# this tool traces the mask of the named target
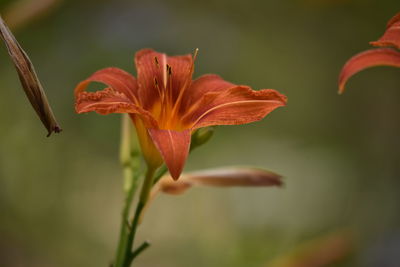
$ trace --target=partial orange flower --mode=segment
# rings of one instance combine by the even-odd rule
[[[400,67],[400,53],[397,49],[400,49],[400,13],[397,13],[388,23],[384,35],[378,40],[370,43],[371,45],[381,47],[394,47],[395,49],[389,48],[385,48],[373,49],[362,52],[350,58],[342,68],[339,78],[339,93],[343,93],[345,89],[345,86],[349,78],[355,74],[367,68],[378,66],[387,66]]]
[[[198,128],[215,125],[233,125],[249,123],[260,120],[275,108],[286,105],[286,97],[273,89],[266,89],[255,91],[248,86],[232,84],[213,74],[204,75],[193,81],[194,63],[196,55],[171,56],[148,49],[143,49],[136,53],[135,58],[137,73],[137,79],[130,74],[118,68],[108,68],[97,71],[87,79],[78,84],[75,89],[76,111],[82,113],[93,111],[104,115],[112,113],[128,113],[136,127],[143,154],[147,164],[154,168],[160,166],[164,160],[173,179],[178,179],[181,173],[189,151],[192,132]],[[90,82],[100,82],[109,86],[101,91],[93,92],[85,91]]]

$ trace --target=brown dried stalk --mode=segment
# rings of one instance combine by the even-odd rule
[[[21,47],[3,20],[0,15],[0,35],[6,45],[9,54],[15,66],[25,93],[31,104],[48,132],[49,137],[52,132],[60,133],[61,129],[56,120],[48,101],[45,93],[34,69],[34,67],[26,53]]]

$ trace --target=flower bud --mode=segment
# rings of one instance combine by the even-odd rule
[[[201,128],[195,131],[192,136],[191,141],[191,145],[190,150],[192,150],[206,143],[210,140],[214,133],[214,127],[204,127],[206,128]]]
[[[282,176],[269,171],[257,168],[224,167],[224,168],[205,170],[188,173],[184,173],[178,181],[174,181],[168,176],[164,176],[158,183],[157,190],[167,194],[177,195],[182,194],[188,189],[193,186],[203,186],[226,187],[249,187],[272,186],[282,186]]]

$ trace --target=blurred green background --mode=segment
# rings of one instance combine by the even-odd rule
[[[253,165],[263,167],[284,175],[284,188],[240,188],[234,189],[196,188],[179,197],[161,195],[152,205],[139,232],[139,240],[148,239],[154,245],[138,258],[137,266],[185,267],[190,266],[270,266],[269,262],[294,250],[306,241],[345,229],[353,239],[354,250],[340,262],[329,266],[400,266],[400,189],[399,185],[400,161],[400,70],[393,68],[377,68],[364,71],[351,79],[344,95],[337,95],[337,77],[344,62],[356,53],[369,48],[368,42],[377,39],[383,33],[386,23],[398,11],[398,0],[377,1],[355,0],[283,0],[245,1],[233,0],[173,1],[72,0],[62,1],[44,15],[15,30],[15,35],[32,60],[64,132],[45,139],[46,132],[25,98],[16,73],[2,44],[0,56],[0,266],[52,267],[108,266],[114,256],[123,197],[121,171],[118,160],[120,115],[75,114],[72,91],[76,84],[100,68],[115,66],[134,73],[133,58],[135,51],[147,47],[171,54],[185,54],[199,48],[195,77],[208,73],[215,73],[234,83],[251,85],[254,89],[273,88],[289,96],[288,106],[274,111],[262,121],[251,125],[218,127],[213,140],[190,155],[185,171],[228,165]],[[5,13],[14,1],[1,1],[0,7]]]

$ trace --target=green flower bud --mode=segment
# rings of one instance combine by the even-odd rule
[[[206,143],[210,140],[214,133],[214,127],[210,126],[212,127],[207,127],[196,130],[193,134],[191,140],[191,145],[190,150],[192,150]]]

